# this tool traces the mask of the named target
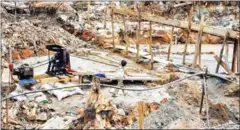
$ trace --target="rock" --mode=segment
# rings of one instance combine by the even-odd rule
[[[43,113],[38,114],[36,120],[45,121],[49,118],[47,118],[47,113],[43,112]]]
[[[31,115],[33,114],[29,115],[28,114],[27,119],[31,121],[36,120],[36,115]]]
[[[125,113],[123,109],[119,109],[116,111],[118,111],[117,115],[118,114],[122,116],[125,116]]]

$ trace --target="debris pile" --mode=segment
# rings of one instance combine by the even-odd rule
[[[32,129],[37,127],[49,119],[55,114],[54,110],[47,107],[47,105],[41,104],[37,102],[33,101],[26,100],[24,101],[15,102],[9,109],[8,122],[9,120],[9,128],[12,129]],[[3,124],[3,128],[6,124],[6,109],[2,109],[2,114]]]

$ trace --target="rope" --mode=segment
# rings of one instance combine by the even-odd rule
[[[183,78],[181,79],[176,80],[172,82],[162,85],[156,87],[144,89],[138,89],[126,88],[118,87],[115,85],[104,84],[100,84],[100,85],[112,88],[124,90],[129,91],[146,91],[153,90],[168,86],[172,85],[186,79],[196,76],[202,76],[206,74],[203,72],[200,73],[194,74]],[[56,90],[60,89],[69,88],[82,86],[89,85],[89,86],[93,84],[77,84],[79,85],[74,85],[60,88],[48,89],[43,90],[39,90],[23,93],[18,95],[10,96],[12,97],[7,97],[1,100],[2,101],[18,96],[25,95],[25,94],[34,93],[46,91]],[[211,74],[208,73],[207,75],[215,77],[221,78],[228,81],[238,85],[239,84],[235,82],[220,76],[219,75]]]

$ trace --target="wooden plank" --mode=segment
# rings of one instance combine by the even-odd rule
[[[144,102],[140,101],[139,103],[138,101],[138,107],[139,121],[139,129],[144,129]]]
[[[61,82],[65,82],[70,81],[74,79],[74,76],[66,76],[62,77],[61,78],[59,77],[55,77],[45,78],[37,80],[38,84],[37,82],[37,85],[47,84],[48,83]]]
[[[149,13],[141,13],[141,19],[144,20],[150,21],[166,25],[171,26],[179,27],[180,28],[187,29],[188,27],[189,26],[187,21],[183,21],[175,20],[158,16],[154,15],[152,15]],[[239,32],[231,30],[232,29],[225,29],[213,27],[208,26],[204,26],[203,33],[206,33],[218,36],[224,37],[227,32],[229,33],[229,37],[231,38],[238,39],[239,37]],[[114,13],[119,14],[128,15],[133,17],[137,17],[138,16],[136,11],[131,10],[126,8],[115,8],[114,11]],[[191,30],[198,31],[200,30],[200,26],[195,24],[192,24]]]
[[[225,70],[228,74],[232,74],[232,72],[229,66],[221,60],[220,59],[216,54],[214,57],[217,62],[220,63],[220,64]]]
[[[39,79],[52,77],[50,75],[46,74],[42,74],[34,76],[34,79],[38,80]]]
[[[226,42],[228,35],[227,33],[224,38],[224,42],[220,51],[220,59],[218,63],[217,64],[215,73],[218,73],[220,64],[222,60],[224,48],[225,45],[226,47],[226,43],[228,42]]]
[[[189,41],[190,43],[190,38],[189,37],[191,33],[192,16],[193,8],[193,7],[192,5],[188,15],[188,29],[187,38],[184,48],[183,59],[182,64],[185,65],[186,57],[187,48]],[[177,36],[176,39],[177,41]]]

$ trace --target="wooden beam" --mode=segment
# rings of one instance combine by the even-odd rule
[[[190,38],[189,37],[191,33],[191,30],[192,18],[193,6],[192,6],[189,12],[188,17],[188,29],[187,38],[184,48],[183,59],[182,64],[185,65],[186,58],[187,46],[190,41]]]
[[[142,11],[141,15],[141,19],[144,20],[150,21],[154,22],[159,23],[170,26],[174,26],[180,28],[187,29],[188,27],[189,26],[187,21],[183,21],[175,20],[158,16],[154,16],[149,13],[143,13]],[[208,26],[204,26],[203,33],[206,33],[222,37],[224,37],[227,31],[229,33],[229,37],[234,39],[238,39],[239,37],[239,32],[231,30],[232,29],[222,29]],[[118,14],[127,15],[134,17],[137,17],[138,15],[136,11],[125,8],[115,8],[114,11],[114,13]],[[195,31],[199,31],[201,26],[194,24],[193,23],[191,29]]]
[[[223,56],[224,46],[226,46],[226,43],[228,42],[226,42],[228,35],[227,33],[224,38],[224,42],[220,51],[220,59],[218,63],[217,64],[215,73],[218,73],[220,64],[221,64],[222,58]]]
[[[217,62],[223,67],[228,74],[232,74],[232,72],[229,66],[221,60],[220,59],[216,54],[214,57]]]

